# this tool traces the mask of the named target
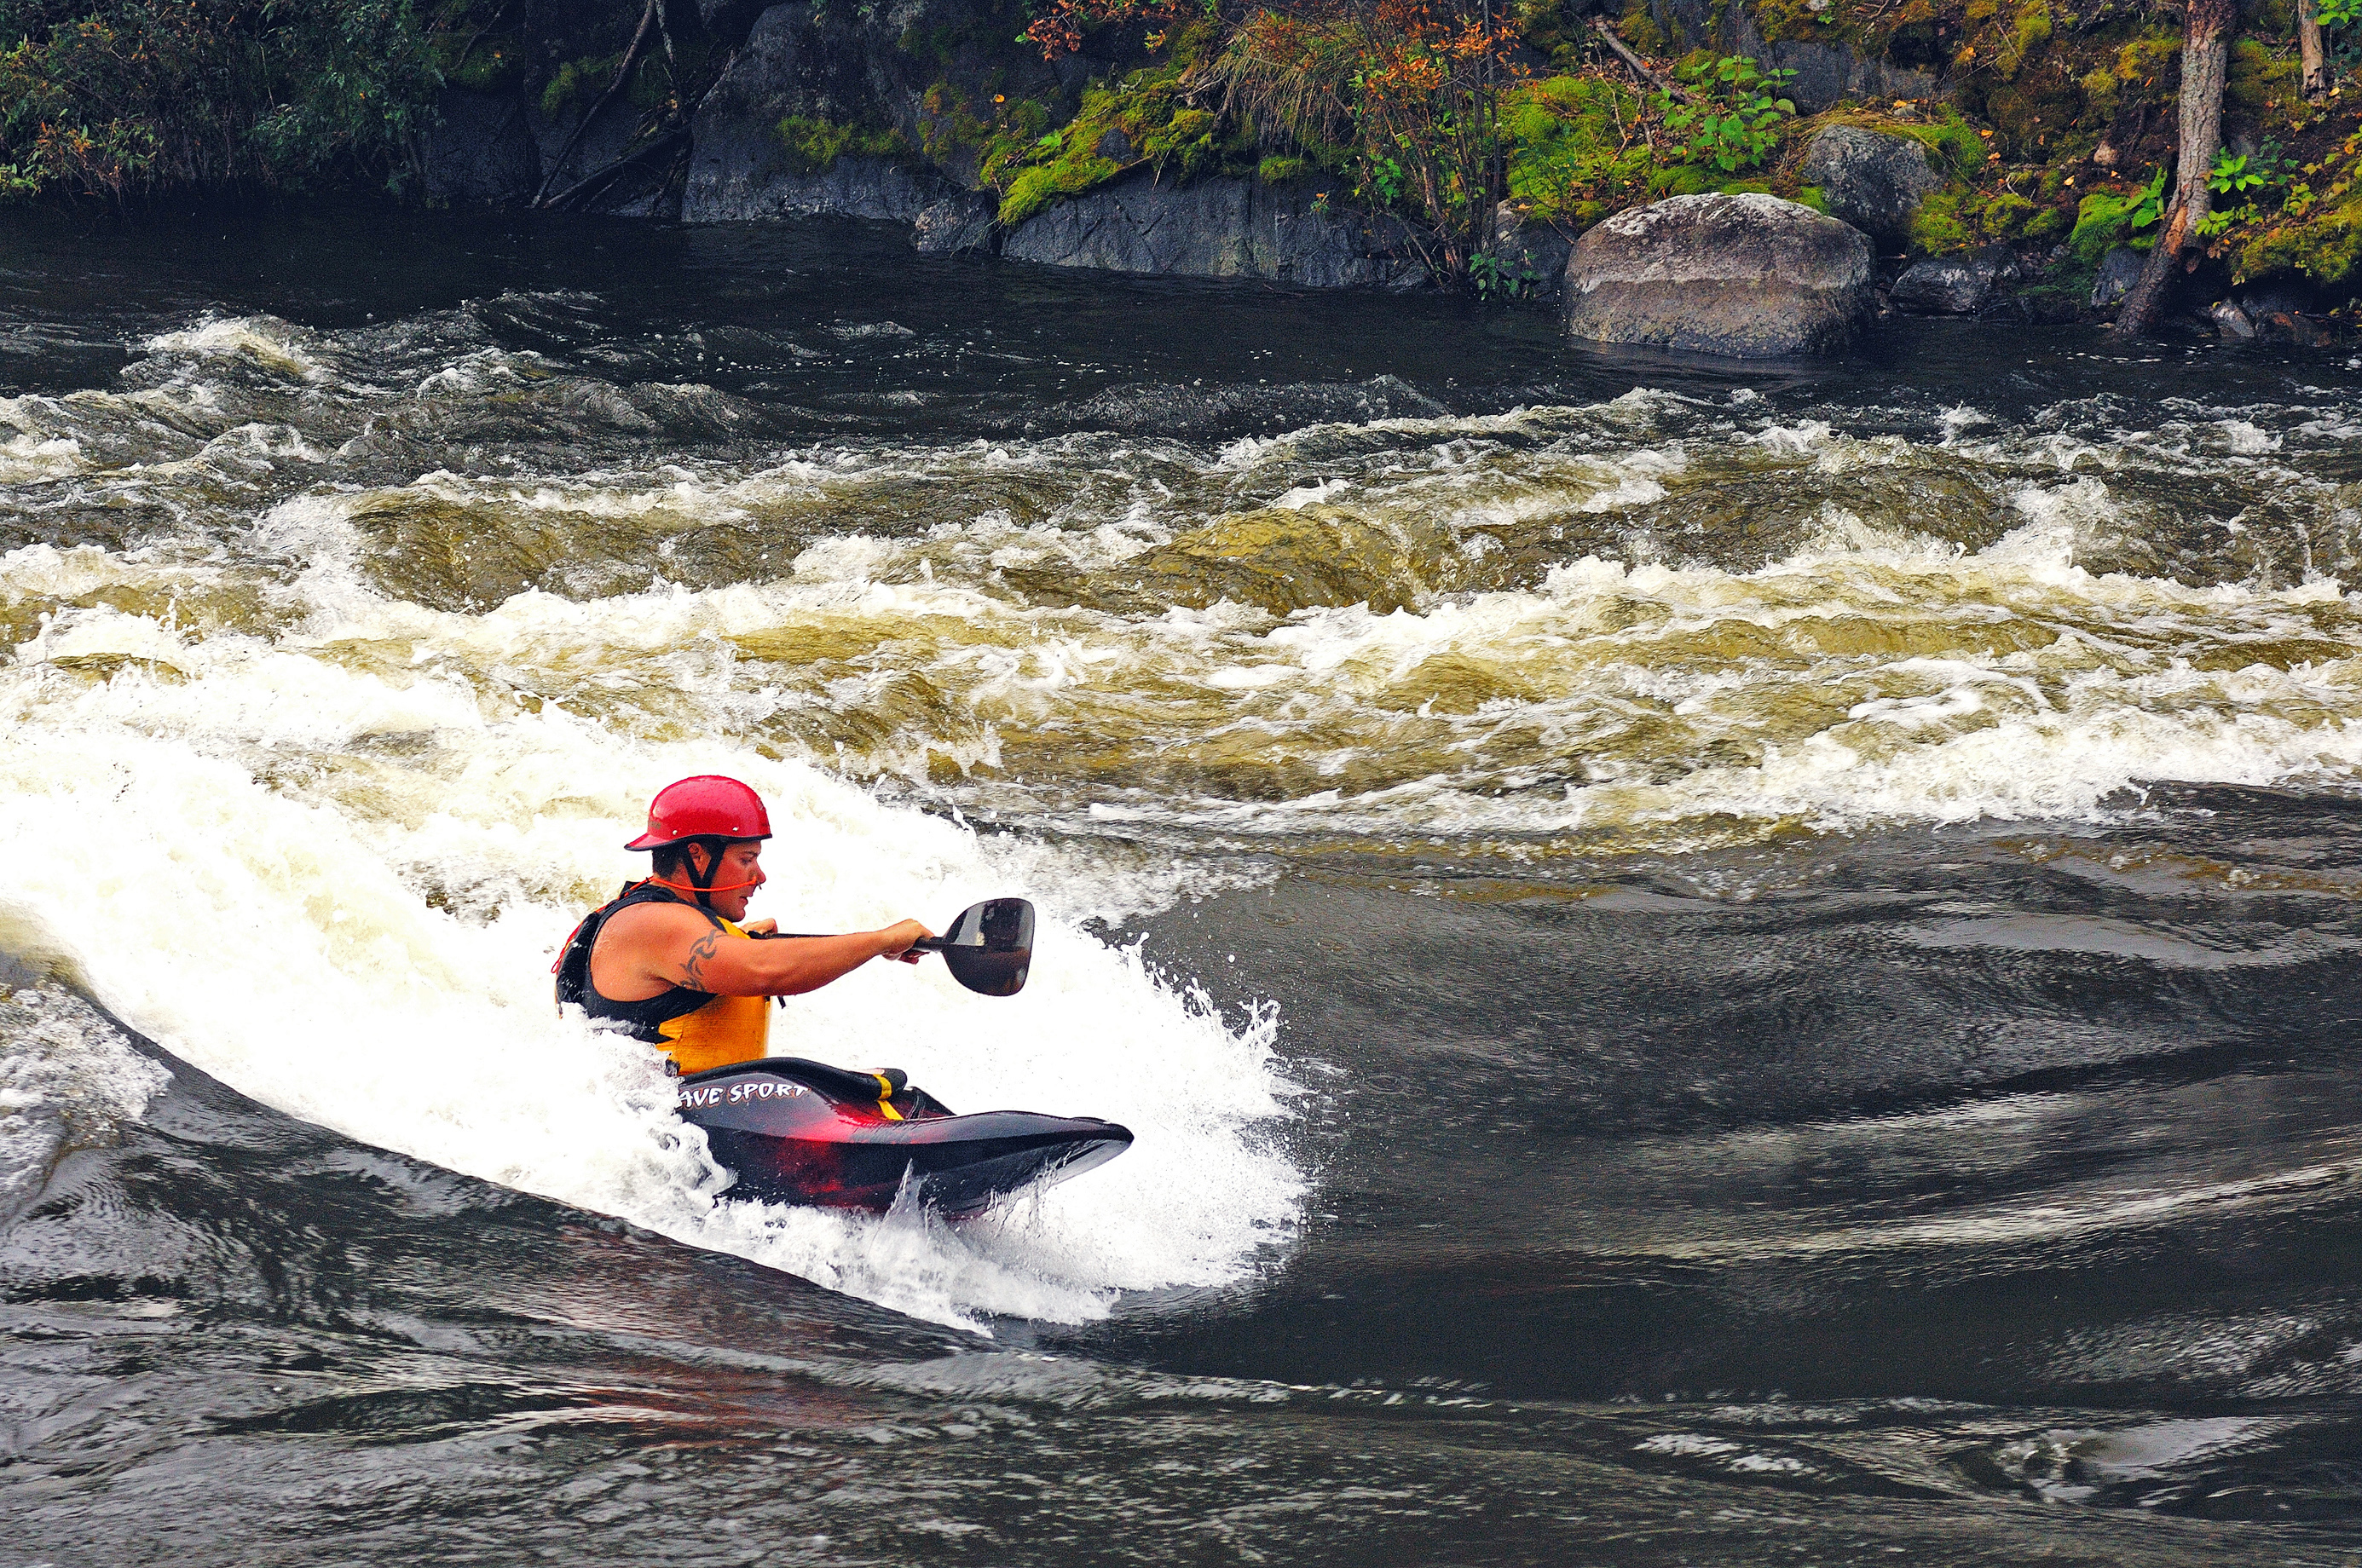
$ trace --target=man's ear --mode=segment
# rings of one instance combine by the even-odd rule
[[[683,846],[689,867],[694,879],[703,880],[709,876],[714,864],[714,857],[706,846],[692,842]]]

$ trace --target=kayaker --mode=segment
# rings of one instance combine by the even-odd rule
[[[587,917],[566,942],[556,968],[558,1003],[579,1005],[595,1021],[662,1047],[681,1074],[765,1057],[770,998],[805,993],[880,957],[917,962],[911,944],[933,934],[914,919],[877,930],[829,936],[755,940],[777,930],[773,919],[742,925],[752,894],[767,881],[758,862],[771,828],[762,798],[744,782],[702,774],[667,785],[649,805],[646,830],[624,848],[652,852],[651,874]]]

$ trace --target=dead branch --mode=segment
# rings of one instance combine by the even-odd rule
[[[1691,93],[1657,71],[1617,35],[1604,18],[1594,17],[1591,24],[1595,33],[1622,61],[1645,82],[1677,100],[1685,103],[1695,102]]]
[[[676,149],[689,137],[688,127],[678,126],[665,134],[618,159],[538,204],[550,209],[561,209],[579,199],[596,193],[596,188],[611,182],[632,166],[650,159],[661,153]]]
[[[649,0],[631,41],[608,88],[578,122],[557,156],[530,205],[538,209],[549,204],[549,190],[592,122],[625,87],[645,49],[649,36],[659,18],[664,0]]]

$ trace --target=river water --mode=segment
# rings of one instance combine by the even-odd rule
[[[838,225],[707,231],[334,213],[123,229],[15,217],[0,255],[0,1562],[816,1563],[2355,1563],[2362,1546],[2362,377],[2350,356],[2169,345],[2132,356],[2081,330],[1897,327],[1839,365],[1765,368],[1569,348],[1544,314],[917,260],[896,232]],[[874,924],[1021,892],[1043,911],[1032,986],[1008,1002],[879,965],[779,1014],[775,1049],[908,1071],[952,1105],[1108,1115],[1139,1135],[1115,1164],[965,1225],[732,1204],[647,1059],[554,1014],[547,961],[571,923],[634,870],[618,846],[657,785],[705,770],[750,779],[782,827],[756,912],[804,929]]]

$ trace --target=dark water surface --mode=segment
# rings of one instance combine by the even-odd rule
[[[2355,599],[2362,380],[2346,358],[2169,345],[2134,357],[2083,332],[1899,326],[1837,366],[1721,366],[1567,347],[1543,314],[928,262],[856,225],[699,231],[337,214],[110,231],[18,217],[0,231],[0,1563],[2362,1563],[2362,602]],[[967,1228],[731,1205],[646,1063],[547,1015],[547,953],[631,864],[612,848],[655,783],[709,767],[755,779],[784,825],[763,913],[860,925],[1021,890],[1048,923],[1028,995],[984,1003],[922,977],[861,975],[782,1015],[773,1047],[863,1067],[896,1061],[951,1102],[1115,1114],[1142,1135],[1124,1159]]]

